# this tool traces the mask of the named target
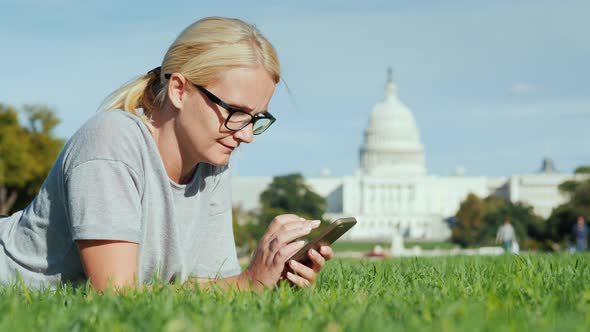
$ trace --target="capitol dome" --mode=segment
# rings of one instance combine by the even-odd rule
[[[396,88],[392,80],[391,70],[386,84],[384,100],[375,105],[371,114],[368,127],[365,131],[363,145],[360,151],[360,155],[362,171],[368,174],[411,175],[420,175],[426,173],[424,153],[424,148],[420,141],[418,128],[411,112],[399,99],[396,93]]]

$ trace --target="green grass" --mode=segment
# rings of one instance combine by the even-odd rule
[[[365,242],[350,242],[338,241],[330,245],[335,252],[342,251],[359,251],[366,252],[372,250],[377,244],[384,248],[390,246],[390,243],[381,242],[377,243]]]
[[[367,252],[374,248],[377,244],[384,248],[389,248],[391,244],[390,242],[355,242],[337,241],[330,246],[336,251],[358,251]],[[419,246],[423,249],[453,249],[456,245],[450,242],[442,241],[444,242],[404,242],[404,248],[411,248],[415,246]]]
[[[175,291],[169,287],[147,294],[134,293],[118,296],[111,294],[100,296],[88,289],[73,290],[67,287],[54,292],[29,290],[31,304],[18,286],[0,288],[0,331],[54,330],[83,331],[126,331],[130,330],[197,331],[261,330],[272,331],[362,331],[366,330],[407,331],[473,331],[477,330],[498,331],[586,331],[590,323],[590,255],[540,255],[519,257],[506,255],[501,257],[408,258],[380,261],[334,260],[326,267],[315,289],[295,290],[285,286],[259,294],[215,291],[205,292]]]

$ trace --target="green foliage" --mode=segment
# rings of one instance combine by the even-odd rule
[[[452,241],[464,247],[471,247],[477,245],[481,240],[479,236],[484,226],[484,218],[486,211],[484,203],[474,194],[470,193],[467,197],[461,204],[456,216],[457,221],[452,230]]]
[[[507,200],[503,199],[503,204],[493,209],[490,209],[485,218],[487,227],[485,239],[490,243],[495,239],[497,231],[503,221],[507,219],[510,220],[515,230],[517,238],[524,240],[530,237],[532,238],[539,239],[543,234],[543,219],[534,214],[532,207],[521,202],[513,203]]]
[[[24,106],[22,112],[27,117],[27,125],[19,124],[17,110],[10,106],[0,104],[0,213],[7,213],[12,207],[21,208],[27,205],[34,197],[40,188],[63,144],[63,140],[55,137],[52,131],[60,122],[52,110],[44,106]]]
[[[493,245],[495,241],[497,231],[505,220],[509,219],[514,227],[517,239],[522,241],[530,238],[537,239],[541,239],[543,235],[543,220],[534,214],[532,207],[521,203],[513,203],[506,199],[498,196],[490,196],[482,200],[473,194],[469,194],[467,198],[462,202],[456,216],[457,223],[452,230],[452,241],[465,247],[469,247],[485,245]]]
[[[314,192],[305,184],[302,174],[288,174],[290,175],[279,176],[275,177],[269,187],[261,194],[260,200],[264,214],[267,211],[280,214],[287,213],[295,213],[307,219],[321,219],[325,211],[326,203],[324,198]]]
[[[571,197],[570,203],[574,205],[581,208],[587,211],[590,207],[590,179],[583,181],[577,186],[575,191]],[[585,215],[589,215],[586,211]]]
[[[466,247],[481,245],[488,245],[492,243],[496,231],[504,219],[510,219],[514,227],[518,240],[530,239],[520,245],[524,247],[558,250],[562,248],[556,243],[566,244],[571,240],[573,227],[578,216],[583,215],[587,221],[590,216],[590,177],[582,177],[583,180],[569,180],[559,184],[559,190],[569,198],[567,202],[553,209],[551,215],[546,222],[534,214],[532,208],[521,203],[512,203],[502,198],[491,196],[483,200],[471,194],[462,202],[456,216],[457,222],[452,231],[452,241]],[[581,166],[576,169],[575,174],[590,174],[590,166]]]
[[[17,111],[12,107],[0,104],[0,162],[2,173],[0,173],[0,186],[9,187],[21,187],[32,178],[32,174],[31,170],[32,166],[30,152],[31,148],[27,130],[19,124]]]
[[[247,254],[254,249],[261,234],[257,233],[258,229],[252,227],[255,223],[256,217],[253,213],[244,212],[240,207],[233,207],[232,211],[233,231],[235,243],[238,250],[238,255],[242,256]]]
[[[325,212],[326,204],[325,199],[313,191],[305,184],[302,174],[289,174],[287,175],[274,177],[272,182],[269,186],[260,196],[261,210],[258,216],[259,221],[258,226],[253,229],[255,238],[259,238],[263,235],[271,221],[278,215],[285,214],[296,214],[309,220],[322,220],[322,217]]]
[[[569,196],[573,194],[576,190],[577,187],[579,183],[577,181],[573,180],[567,180],[559,185],[558,188],[560,192]]]
[[[573,226],[576,222],[577,217],[583,213],[571,203],[565,203],[553,209],[552,213],[547,222],[547,235],[552,241],[564,243],[569,241],[571,236],[573,236],[572,231]]]
[[[584,216],[587,221],[590,216],[590,177],[584,180],[576,181],[571,180],[562,183],[559,188],[566,193],[569,199],[567,202],[553,209],[552,213],[547,222],[547,235],[551,240],[565,244],[573,237],[572,230],[578,216]],[[581,166],[576,169],[576,173],[581,174],[588,173],[590,166]],[[567,188],[567,190],[562,190],[562,188]]]
[[[575,169],[574,173],[577,174],[590,174],[590,165],[583,165],[585,166],[580,166]]]
[[[588,184],[590,179],[587,179],[587,181],[568,180],[562,183],[558,187],[560,192],[564,194],[569,198],[578,202],[571,202],[577,205],[590,203],[590,187]],[[586,166],[581,166],[577,167],[574,173],[581,175],[590,175],[590,165]]]
[[[52,331],[328,331],[586,331],[589,325],[590,285],[586,277],[590,274],[590,255],[537,255],[524,257],[505,255],[500,257],[470,257],[408,258],[379,261],[365,261],[337,260],[329,262],[321,274],[316,288],[297,290],[284,284],[276,289],[257,294],[233,291],[193,291],[164,287],[149,293],[131,292],[121,295],[107,293],[101,296],[88,288],[75,289],[66,286],[53,291],[29,290],[30,304],[18,284],[13,287],[0,287],[0,330],[13,332],[37,330]]]

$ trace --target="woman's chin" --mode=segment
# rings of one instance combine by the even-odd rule
[[[217,156],[214,158],[210,158],[207,162],[212,165],[222,167],[220,166],[225,166],[229,163],[230,157],[229,153],[228,155],[223,155]]]

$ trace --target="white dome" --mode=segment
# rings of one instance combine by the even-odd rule
[[[375,105],[371,114],[368,127],[365,132],[364,144],[361,150],[361,165],[364,172],[369,173],[421,174],[425,174],[424,149],[420,141],[419,132],[411,111],[397,98],[395,86],[390,78],[386,84],[385,97],[383,101]]]

